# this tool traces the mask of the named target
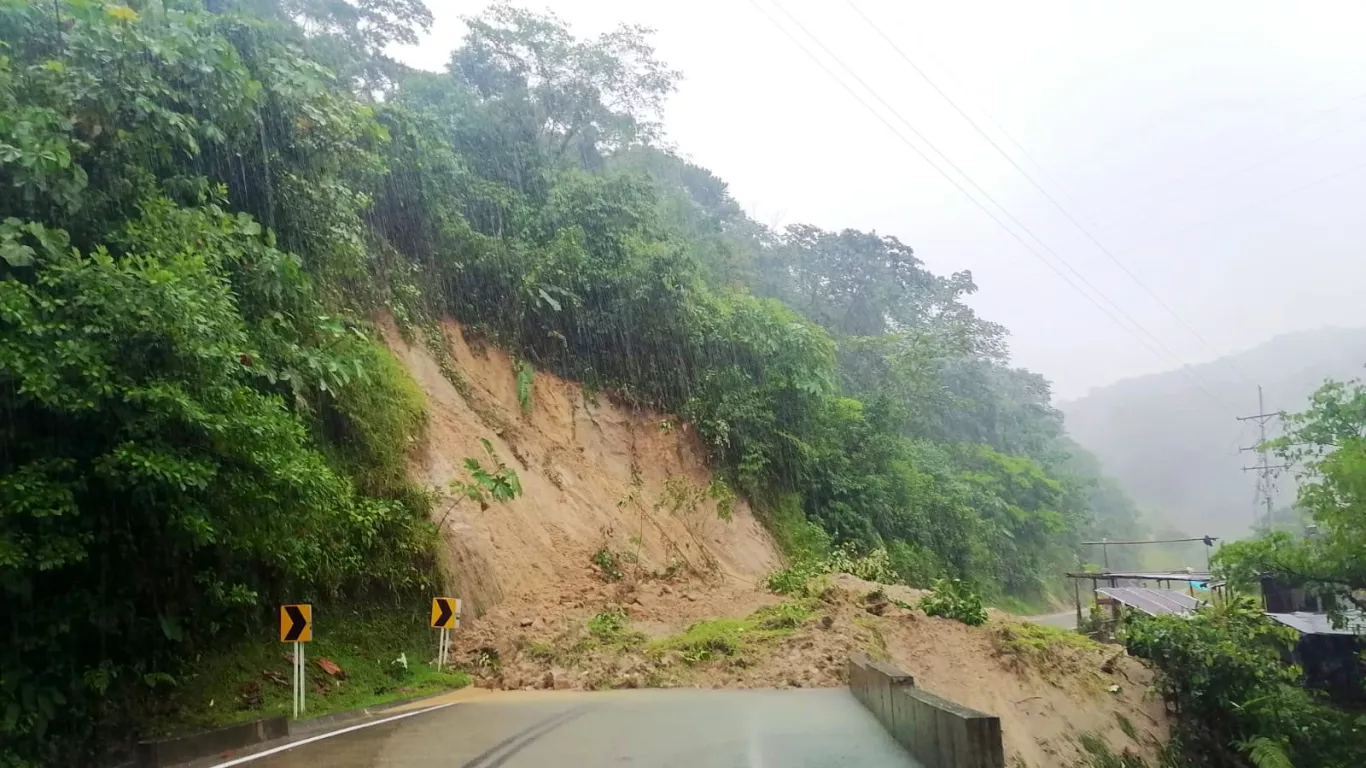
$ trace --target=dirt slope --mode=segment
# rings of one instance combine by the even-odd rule
[[[816,687],[844,685],[848,652],[861,650],[899,664],[925,689],[1000,717],[1011,768],[1049,768],[1082,764],[1081,734],[1096,734],[1116,753],[1131,750],[1155,764],[1155,746],[1169,731],[1164,707],[1145,695],[1150,672],[1112,647],[1038,641],[1011,642],[1015,618],[992,610],[988,626],[975,628],[905,609],[923,594],[905,587],[881,587],[844,575],[829,578],[828,588],[801,602],[801,617],[768,634],[741,629],[739,646],[703,655],[669,645],[718,619],[742,619],[792,601],[761,589],[761,579],[782,564],[771,539],[743,503],[736,503],[731,521],[718,520],[715,502],[696,496],[710,481],[695,434],[663,414],[627,409],[599,396],[595,404],[578,385],[538,372],[529,416],[519,410],[513,360],[497,349],[472,349],[456,325],[445,325],[446,365],[421,341],[408,345],[390,324],[382,324],[387,340],[427,393],[430,421],[426,442],[417,448],[412,471],[421,483],[442,487],[463,474],[464,457],[485,458],[478,438],[485,437],[521,477],[524,497],[483,511],[470,502],[438,504],[451,589],[478,609],[455,636],[455,658],[489,688],[589,688],[655,686],[748,687]],[[589,561],[604,546],[621,556],[618,579]],[[603,615],[619,623],[603,630]],[[888,599],[867,599],[880,590]]]
[[[416,450],[412,472],[417,482],[446,491],[452,479],[468,479],[461,463],[471,456],[490,466],[479,439],[488,439],[504,462],[516,470],[525,493],[521,498],[483,510],[471,502],[446,499],[435,508],[446,547],[444,564],[454,591],[481,613],[499,604],[553,601],[596,579],[589,557],[604,547],[638,561],[620,563],[623,570],[661,571],[671,567],[703,576],[713,588],[753,584],[782,561],[772,541],[743,502],[736,502],[729,522],[717,518],[717,502],[706,498],[692,504],[711,481],[701,445],[692,430],[661,414],[616,406],[604,395],[588,398],[580,386],[537,371],[528,415],[523,415],[518,401],[513,359],[497,348],[472,349],[457,324],[444,323],[446,366],[423,341],[404,342],[391,320],[380,322],[386,340],[427,394],[430,420],[425,443]]]

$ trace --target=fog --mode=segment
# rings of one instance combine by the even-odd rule
[[[1061,400],[1123,378],[1206,361],[1290,330],[1362,324],[1359,209],[1366,192],[1366,155],[1361,140],[1366,114],[1366,69],[1358,36],[1366,9],[1355,3],[1007,3],[774,2],[567,0],[548,5],[583,36],[626,22],[654,27],[659,54],[685,76],[666,113],[667,136],[680,152],[726,179],[736,197],[760,222],[874,229],[903,238],[936,273],[970,268],[981,290],[972,301],[979,313],[1010,328],[1014,361],[1048,376]],[[431,2],[437,22],[421,45],[393,51],[409,65],[439,70],[465,31],[460,17],[484,8],[485,2]],[[1108,256],[927,83],[905,59],[918,67],[1115,258]],[[916,145],[1038,253],[1032,253],[910,147]],[[967,181],[910,130],[908,123],[971,178]]]

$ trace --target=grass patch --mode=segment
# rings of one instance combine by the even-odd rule
[[[873,618],[860,616],[853,619],[854,624],[867,633],[867,638],[864,642],[863,649],[872,659],[879,661],[890,661],[890,655],[885,637]]]
[[[428,611],[379,608],[350,611],[322,605],[314,605],[314,639],[305,650],[307,665],[307,716],[311,717],[464,687],[472,681],[466,673],[449,668],[439,674],[432,663],[437,651],[436,632],[428,627]],[[148,702],[148,736],[161,737],[215,728],[261,717],[292,714],[291,662],[285,658],[293,646],[278,641],[273,624],[262,631],[259,638],[202,656],[190,663],[187,672],[176,679],[174,687],[160,689],[155,700]],[[319,658],[334,661],[346,675],[345,681],[329,675],[318,666]],[[406,658],[407,668],[392,662],[401,656]]]
[[[1069,630],[1028,622],[1002,624],[992,629],[993,645],[999,654],[1016,659],[1022,664],[1039,666],[1063,661],[1062,651],[1069,649],[1080,651],[1102,650],[1100,644],[1086,636]]]
[[[1082,749],[1086,754],[1086,761],[1082,765],[1088,768],[1147,768],[1147,764],[1144,759],[1126,750],[1118,755],[1113,753],[1104,739],[1095,733],[1084,732],[1079,735],[1079,742]]]
[[[1122,713],[1116,711],[1115,715],[1120,729],[1128,737],[1136,742],[1139,740],[1138,732],[1130,719]]]
[[[609,610],[595,615],[587,624],[587,629],[591,637],[604,644],[630,646],[638,644],[644,640],[644,634],[628,629],[629,619],[624,612],[617,610]]]
[[[693,664],[727,658],[742,659],[750,655],[755,649],[776,639],[790,635],[811,618],[814,612],[813,600],[805,599],[789,601],[763,608],[742,619],[720,619],[701,621],[692,625],[683,633],[651,643],[646,651],[657,656],[673,651],[681,653],[684,661]]]

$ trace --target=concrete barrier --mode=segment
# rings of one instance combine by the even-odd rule
[[[999,718],[975,711],[915,687],[911,676],[891,665],[873,661],[863,653],[851,655],[848,666],[850,691],[883,725],[894,738],[925,768],[1004,768],[1004,753]]]

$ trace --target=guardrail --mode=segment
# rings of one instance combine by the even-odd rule
[[[873,661],[865,654],[857,653],[850,656],[848,667],[850,689],[853,694],[879,721],[894,738],[925,768],[1005,768],[1004,752],[999,718],[970,709],[916,687],[912,676],[889,664]]]

